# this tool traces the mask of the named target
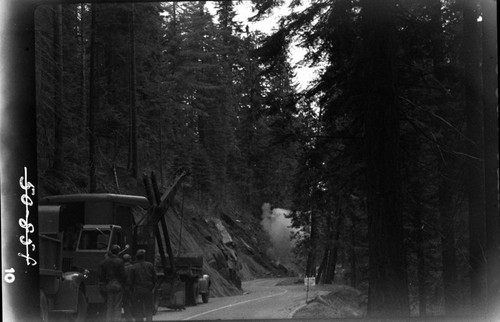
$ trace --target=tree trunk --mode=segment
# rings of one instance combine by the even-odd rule
[[[80,27],[80,44],[81,66],[81,80],[80,78],[81,103],[80,101],[81,106],[82,120],[84,120],[87,118],[86,111],[87,111],[86,100],[86,48],[84,30],[84,19],[85,5],[80,3],[80,24],[79,29]],[[83,121],[80,126],[82,133],[85,133],[86,127],[85,123]]]
[[[316,214],[312,213],[311,215],[310,222],[310,237],[308,251],[306,266],[306,277],[310,277],[315,276],[316,248],[317,243],[316,240],[317,229],[316,220],[317,222]]]
[[[61,175],[63,170],[64,150],[63,146],[64,142],[64,137],[63,124],[64,116],[63,95],[64,91],[63,72],[63,47],[62,18],[63,20],[62,4],[54,5],[54,18],[53,22],[54,36],[53,40],[54,60],[54,78],[56,81],[57,86],[55,86],[54,97],[54,139],[53,162],[52,168],[55,174],[59,176]]]
[[[95,154],[96,145],[95,124],[95,112],[98,108],[99,104],[99,100],[98,85],[99,79],[96,66],[97,62],[96,25],[95,5],[91,5],[91,26],[90,49],[90,56],[89,99],[88,110],[87,114],[88,120],[88,129],[87,129],[89,145],[89,192],[96,192],[96,177]]]
[[[340,204],[338,207],[337,216],[336,220],[335,225],[332,230],[333,234],[330,234],[329,239],[329,243],[333,242],[333,245],[329,245],[329,254],[328,259],[326,263],[326,270],[324,279],[323,284],[331,284],[334,282],[335,272],[337,261],[340,235],[341,215],[340,208]]]
[[[416,162],[407,164],[406,173],[409,183],[409,202],[409,210],[412,216],[412,239],[414,241],[417,264],[418,305],[419,317],[426,317],[427,301],[426,268],[425,248],[426,244],[426,229],[424,216],[426,212],[423,200],[427,198],[424,195],[424,183],[428,177],[428,173],[417,165],[424,163],[422,158],[427,154],[423,152],[422,143],[417,140],[411,140],[406,148],[411,151]]]
[[[323,258],[319,267],[316,277],[316,282],[317,280],[319,284],[323,284],[324,282],[325,268],[327,264],[329,255],[330,255],[330,250],[327,246],[324,251]]]
[[[328,215],[325,223],[327,228],[325,249],[322,261],[319,268],[318,273],[316,277],[316,281],[321,284],[331,284],[333,280],[334,276],[337,256],[338,235],[339,229],[338,227],[339,223],[339,213],[338,208],[334,215],[337,219],[334,227],[332,223],[332,216]]]
[[[159,150],[159,161],[160,181],[161,188],[164,184],[164,167],[163,162],[164,164],[163,157],[163,151],[162,128],[163,124],[162,119],[162,106],[159,106],[158,112],[159,110],[158,120],[159,118],[158,126],[158,130]]]
[[[135,5],[132,4],[132,10],[130,14],[130,83],[130,95],[129,99],[130,103],[130,151],[131,156],[128,157],[131,159],[131,175],[137,179],[139,170],[138,167],[138,156],[137,133],[137,118],[136,95],[136,83],[135,40],[135,25],[134,27],[135,19]]]
[[[419,316],[424,317],[426,316],[427,298],[427,294],[425,274],[425,268],[424,241],[424,232],[422,220],[422,210],[420,202],[418,202],[414,216],[415,225],[414,230],[416,231],[417,263],[418,286],[419,310]],[[416,190],[420,192],[420,189]],[[420,197],[420,194],[416,195]]]
[[[352,211],[350,217],[351,220],[350,229],[349,233],[350,235],[350,252],[349,256],[350,266],[350,283],[351,287],[356,288],[357,283],[356,276],[357,265],[356,264],[356,254],[355,249],[356,245],[355,220],[355,215]]]
[[[483,80],[483,109],[484,121],[485,195],[486,237],[486,244],[488,299],[488,312],[494,317],[500,317],[500,300],[499,296],[500,282],[500,245],[498,192],[498,146],[499,142],[498,137],[498,100],[497,96],[498,82],[497,21],[496,15],[497,11],[496,1],[492,0],[482,0],[481,4],[482,6],[483,18],[482,22],[483,30],[482,44],[483,54],[482,74]]]
[[[466,184],[468,197],[469,223],[469,254],[471,282],[471,314],[480,315],[484,313],[486,300],[485,259],[484,253],[486,246],[485,230],[486,232],[484,209],[484,183],[483,150],[483,137],[481,95],[480,42],[480,33],[478,21],[478,0],[463,0],[463,29],[464,37],[463,56],[465,68],[465,84],[466,114],[467,155],[471,156],[467,159],[467,180]]]
[[[393,13],[396,7],[393,0],[363,0],[362,4],[363,34],[363,67],[362,92],[365,111],[365,140],[366,162],[369,253],[369,273],[368,317],[409,317],[409,307],[405,252],[400,195],[399,144],[399,109],[395,101],[395,78],[393,38],[394,28]]]
[[[445,151],[440,150],[439,153],[438,193],[440,218],[442,249],[442,269],[445,307],[446,314],[456,314],[457,310],[457,282],[456,259],[455,237],[453,203],[453,181],[455,174],[455,161],[450,153]],[[431,12],[432,36],[431,40],[433,65],[433,73],[436,79],[439,83],[443,83],[443,68],[445,63],[442,39],[443,35],[442,26],[441,0],[430,0]],[[446,102],[445,92],[437,99],[436,104],[438,111],[443,115],[449,111]],[[454,139],[449,129],[445,128],[442,132],[449,145]]]
[[[442,250],[443,280],[445,307],[446,314],[451,315],[456,314],[458,307],[457,294],[458,296],[457,287],[456,254],[455,242],[454,219],[453,193],[451,177],[453,172],[448,168],[452,167],[451,162],[446,163],[442,161],[440,175],[440,181],[438,191],[440,218],[441,234]],[[445,158],[447,154],[443,153]]]
[[[331,256],[331,249],[332,247],[330,241],[332,236],[332,232],[334,228],[331,222],[331,216],[330,214],[326,216],[325,224],[326,228],[326,242],[324,245],[324,251],[321,263],[316,276],[316,280],[318,284],[325,284],[325,279],[327,275],[328,265],[329,259]]]

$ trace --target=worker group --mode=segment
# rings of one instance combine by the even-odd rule
[[[154,292],[157,282],[157,276],[153,264],[145,260],[146,251],[143,248],[138,250],[135,255],[135,262],[132,262],[132,257],[128,254],[123,255],[123,258],[119,258],[121,249],[119,245],[113,245],[103,261],[99,265],[100,275],[99,288],[101,295],[104,298],[106,307],[105,314],[106,321],[122,321],[122,307],[124,312],[123,317],[126,321],[152,321],[152,317],[154,313]]]

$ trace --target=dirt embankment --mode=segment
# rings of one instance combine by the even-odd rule
[[[188,206],[182,211],[170,210],[167,215],[167,221],[172,247],[175,255],[188,256],[201,254],[204,258],[204,272],[210,275],[212,281],[211,296],[228,296],[241,294],[241,281],[273,275],[284,274],[272,265],[263,250],[267,249],[265,243],[266,237],[257,220],[248,215],[243,215],[236,212],[229,214],[211,209],[204,211],[198,206]]]
[[[299,309],[293,314],[293,318],[306,319],[315,319],[350,318],[360,318],[365,316],[366,312],[366,297],[360,291],[345,285],[318,285],[313,287],[317,290],[320,288],[323,290],[322,295],[318,295],[309,300],[307,304]]]

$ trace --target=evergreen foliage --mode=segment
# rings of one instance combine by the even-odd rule
[[[485,135],[492,136],[491,120],[482,118],[483,106],[491,111],[492,101],[480,102],[482,77],[492,77],[485,68],[481,75],[481,62],[492,64],[485,50],[493,48],[482,36],[483,25],[478,19],[485,4],[464,0],[324,0],[310,1],[289,0],[289,11],[271,35],[251,31],[235,19],[237,2],[217,1],[212,15],[203,1],[154,3],[41,6],[36,11],[36,31],[38,163],[41,190],[45,195],[91,191],[143,194],[137,174],[158,171],[164,187],[181,167],[192,173],[185,189],[187,198],[215,209],[230,204],[248,210],[259,217],[262,203],[292,210],[291,217],[296,233],[295,255],[307,276],[317,276],[320,283],[345,282],[364,291],[368,298],[368,314],[373,317],[444,314],[484,314],[487,302],[493,306],[495,286],[486,283],[496,278],[479,252],[498,244],[497,227],[490,228],[492,205],[485,213],[484,195],[495,196],[491,177],[484,178],[484,164],[492,174],[492,150],[483,143]],[[289,61],[292,45],[307,50],[301,65],[318,68],[317,77],[307,89],[299,91],[293,81],[295,67]],[[252,1],[255,21],[265,18],[284,1]],[[482,132],[484,125],[489,125],[488,134]]]
[[[267,60],[276,61],[280,54],[295,41],[308,51],[303,62],[321,69],[315,81],[303,94],[303,106],[314,107],[316,111],[304,152],[299,162],[293,216],[296,227],[309,227],[299,246],[311,258],[305,273],[314,274],[314,267],[320,267],[319,277],[325,274],[321,256],[330,242],[322,242],[342,221],[332,220],[346,212],[350,214],[340,235],[341,252],[345,254],[340,267],[347,268],[351,284],[358,284],[356,278],[360,274],[361,286],[369,284],[370,290],[368,315],[405,315],[404,288],[408,286],[412,314],[486,314],[476,307],[484,304],[485,285],[481,281],[485,276],[478,251],[484,243],[485,225],[480,201],[483,197],[481,175],[476,169],[475,181],[468,180],[464,173],[465,167],[484,157],[476,150],[481,147],[480,102],[471,95],[479,93],[480,78],[463,71],[466,64],[478,67],[477,52],[480,33],[465,35],[481,10],[466,1],[313,1],[303,8],[303,1],[291,1],[290,6],[294,10],[280,21],[280,28],[268,38],[260,53]],[[271,1],[255,6],[259,17],[279,5]],[[397,292],[384,275],[395,268],[400,271],[387,274],[393,278],[401,273]],[[381,246],[379,253],[369,253],[358,245],[372,247],[375,243]],[[382,32],[384,20],[367,25],[377,17],[394,24]],[[473,265],[473,284],[458,283],[470,277],[469,264]],[[477,133],[466,132],[466,122],[474,122]],[[391,128],[396,131],[384,138],[379,135]],[[339,198],[343,201],[341,206],[348,211],[336,211]],[[463,14],[475,15],[464,25]],[[376,213],[372,207],[378,203],[384,207]],[[385,261],[392,264],[375,273]],[[476,308],[469,312],[470,296]],[[359,265],[366,265],[369,256],[369,273]],[[398,251],[391,254],[393,246],[403,246]],[[391,148],[397,148],[384,157],[384,152]],[[470,239],[467,223],[472,222]],[[377,183],[372,175],[383,177]],[[469,253],[469,242],[476,253]],[[407,263],[401,261],[406,253]],[[399,236],[399,241],[388,235]],[[378,283],[384,285],[376,291]],[[467,203],[475,205],[467,209]]]

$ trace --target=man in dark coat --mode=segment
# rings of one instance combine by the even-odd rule
[[[131,256],[128,254],[124,254],[123,257],[125,271],[127,280],[124,289],[123,304],[125,319],[129,321],[133,320],[134,315],[133,312],[132,289],[130,282],[131,268],[132,270]]]
[[[121,317],[121,312],[124,286],[126,281],[126,277],[123,260],[118,255],[120,251],[120,246],[116,245],[112,245],[109,254],[101,263],[99,268],[100,274],[100,287],[101,293],[105,297],[106,309],[106,321],[119,321]]]
[[[132,266],[130,278],[130,283],[133,289],[133,297],[135,304],[134,312],[136,321],[144,321],[144,317],[148,321],[152,321],[152,319],[154,308],[153,296],[155,287],[157,282],[157,277],[156,272],[152,263],[145,261],[145,250],[141,249],[137,251],[136,256],[137,262]]]

